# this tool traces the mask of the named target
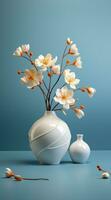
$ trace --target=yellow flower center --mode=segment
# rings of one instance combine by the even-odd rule
[[[49,61],[49,58],[44,58],[43,60],[43,64],[46,65],[48,65]]]
[[[74,82],[75,78],[71,77],[70,77],[68,81],[69,83],[70,84]]]
[[[67,98],[66,94],[65,96],[64,94],[62,97],[62,100],[66,100]]]
[[[34,73],[35,72],[30,71],[30,72],[27,77],[28,82],[29,81],[33,81],[35,76]]]

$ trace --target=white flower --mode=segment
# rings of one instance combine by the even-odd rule
[[[6,168],[6,170],[5,174],[7,178],[9,178],[13,176],[14,176],[14,172],[9,168]]]
[[[76,45],[77,44],[72,44],[69,50],[69,54],[71,54],[75,56],[78,56],[79,54],[78,49]]]
[[[80,119],[83,117],[84,117],[84,113],[83,110],[82,110],[78,108],[73,108],[75,109],[72,108],[74,111],[77,117]]]
[[[96,93],[96,89],[91,87],[88,87],[87,89],[86,87],[89,97],[94,97],[92,96]]]
[[[39,67],[42,67],[42,70],[45,71],[46,71],[48,67],[53,67],[51,66],[55,65],[56,61],[57,61],[57,57],[53,58],[51,54],[47,54],[46,56],[41,55],[36,59],[35,60],[35,65]]]
[[[68,45],[72,45],[73,43],[73,41],[69,38],[67,38],[67,41],[66,41]]]
[[[70,71],[70,69],[68,69],[64,71],[64,78],[66,83],[70,85],[71,88],[76,89],[76,85],[79,84],[80,80],[78,79],[76,79],[75,74],[75,73]]]
[[[42,81],[43,77],[42,72],[38,71],[35,70],[37,69],[31,68],[33,69],[28,70],[30,69],[26,69],[24,73],[25,75],[25,76],[21,78],[22,83],[27,85],[27,88],[31,89],[37,86],[38,85],[40,85]]]
[[[56,97],[55,95],[54,99],[57,103],[58,102],[63,105],[63,108],[68,109],[70,108],[70,105],[74,105],[75,101],[74,97],[73,99],[73,93],[74,95],[73,90],[69,90],[68,88],[64,86],[63,88],[59,89],[57,89],[56,93]]]
[[[13,55],[18,56],[18,57],[23,55],[23,52],[21,47],[18,47],[13,54]]]
[[[71,64],[74,65],[78,68],[82,68],[82,64],[81,57],[77,57],[75,61],[74,59],[74,62]]]
[[[30,49],[30,45],[28,44],[23,44],[25,45],[21,45],[23,46],[21,47],[23,52],[25,53],[29,53],[28,52]]]
[[[60,65],[53,65],[55,66],[51,66],[53,67],[51,68],[53,73],[56,74],[58,74],[59,76],[60,72]]]

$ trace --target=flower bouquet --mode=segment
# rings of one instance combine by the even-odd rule
[[[84,115],[84,110],[85,106],[81,105],[77,106],[78,102],[75,96],[76,91],[81,91],[79,92],[87,93],[91,98],[96,91],[93,87],[87,86],[89,87],[78,87],[80,80],[75,76],[74,68],[82,69],[82,64],[80,54],[78,49],[75,43],[69,38],[65,41],[65,47],[63,53],[60,64],[57,63],[57,57],[53,57],[49,52],[47,55],[40,55],[35,59],[33,59],[33,53],[30,49],[30,45],[26,44],[18,47],[13,54],[18,57],[21,57],[25,59],[31,64],[31,68],[23,70],[18,70],[18,74],[22,76],[21,81],[27,88],[31,90],[35,89],[39,89],[43,96],[46,109],[45,115],[42,118],[42,120],[36,121],[32,127],[29,132],[29,139],[31,147],[34,153],[40,162],[52,164],[59,163],[64,154],[68,148],[70,143],[70,132],[68,127],[65,122],[61,120],[55,115],[55,111],[61,111],[66,115],[67,110],[71,109],[75,113],[77,117],[81,119]],[[64,82],[61,86],[61,77],[64,77]],[[58,83],[60,84],[57,90],[56,88]],[[57,136],[55,135],[59,129],[59,133]],[[47,83],[44,78],[44,77],[47,77]],[[53,159],[55,154],[56,158],[57,159]]]

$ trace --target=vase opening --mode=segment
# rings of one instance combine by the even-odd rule
[[[77,140],[83,140],[83,134],[77,134]]]

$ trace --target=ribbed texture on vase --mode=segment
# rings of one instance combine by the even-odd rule
[[[52,114],[52,116],[50,113],[50,116],[44,115],[41,119],[34,123],[34,124],[30,130],[29,133],[29,139],[31,148],[33,152],[37,158],[41,163],[53,164],[57,164],[59,163],[66,152],[69,146],[71,137],[70,131],[66,123],[60,119],[56,116]],[[46,128],[45,126],[46,124]],[[49,127],[49,131],[48,129]]]

